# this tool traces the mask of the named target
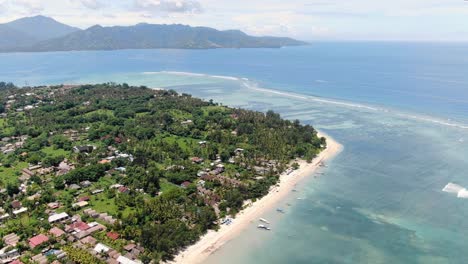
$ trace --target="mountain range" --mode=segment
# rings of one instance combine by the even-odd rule
[[[226,48],[276,48],[287,46],[305,45],[305,42],[283,37],[260,37],[250,36],[239,30],[228,30],[222,31],[207,27],[194,27],[176,24],[170,25],[163,25],[142,23],[132,26],[121,26],[105,27],[97,25],[84,30],[66,25],[48,17],[42,16],[34,16],[20,19],[0,25],[0,52],[35,52],[58,51],[87,50],[145,49],[203,49]]]

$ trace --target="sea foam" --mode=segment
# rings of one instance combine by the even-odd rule
[[[457,194],[457,197],[460,198],[464,198],[464,199],[468,198],[468,190],[460,185],[449,182],[442,190],[443,191],[448,193],[452,193]]]
[[[355,108],[378,112],[390,113],[403,118],[421,121],[449,127],[454,127],[462,129],[468,129],[468,125],[450,120],[446,120],[429,116],[412,114],[393,110],[387,108],[374,106],[331,99],[327,99],[319,97],[289,92],[285,92],[273,89],[265,88],[261,87],[256,83],[246,78],[240,78],[232,76],[211,75],[207,74],[177,71],[162,71],[158,72],[143,72],[143,74],[162,74],[160,73],[184,76],[202,77],[222,79],[232,81],[240,81],[243,86],[248,89],[293,98],[321,103],[334,105],[349,108]],[[315,80],[319,82],[328,82],[323,80]]]

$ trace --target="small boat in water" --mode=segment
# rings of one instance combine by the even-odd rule
[[[263,223],[269,224],[269,221],[265,220],[267,219],[262,218],[258,219],[262,222],[265,222]]]
[[[285,213],[283,209],[279,208],[277,208],[276,211],[280,213]]]
[[[272,229],[267,226],[261,224],[256,227],[260,229],[268,230],[268,231]]]

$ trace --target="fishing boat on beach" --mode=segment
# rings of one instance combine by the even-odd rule
[[[261,224],[257,226],[257,228],[266,230],[270,231],[272,229],[269,227]]]

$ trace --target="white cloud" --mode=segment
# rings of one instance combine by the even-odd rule
[[[323,39],[335,40],[340,39],[368,39],[383,40],[387,39],[452,40],[468,39],[467,19],[468,15],[468,2],[461,0],[344,0],[203,0],[25,0],[0,0],[0,22],[5,22],[22,17],[40,13],[47,16],[51,16],[67,24],[84,28],[97,24],[108,26],[113,25],[133,25],[140,22],[157,23],[179,23],[197,26],[208,26],[220,29],[239,29],[255,35],[288,36],[306,40]]]
[[[198,1],[192,0],[134,0],[134,6],[137,11],[149,12],[152,13],[188,13],[193,14],[198,13],[202,13],[203,9],[201,5]]]
[[[85,7],[91,9],[99,9],[105,6],[101,1],[97,0],[79,0],[80,3]]]
[[[11,9],[15,10],[15,9],[22,14],[27,15],[33,15],[41,13],[44,9],[43,1],[37,0],[9,0],[9,5]]]

